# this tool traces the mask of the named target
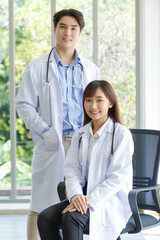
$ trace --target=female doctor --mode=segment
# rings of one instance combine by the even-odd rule
[[[130,131],[124,126],[121,123],[116,95],[111,85],[106,81],[92,81],[86,88],[83,95],[84,119],[84,127],[78,130],[74,133],[64,166],[64,172],[66,179],[67,200],[48,208],[39,214],[38,221],[38,227],[40,234],[42,240],[61,240],[58,228],[62,228],[63,236],[64,240],[83,240],[83,231],[89,221],[89,230],[90,240],[116,240],[129,219],[131,212],[128,200],[128,194],[132,187],[132,165],[133,143]],[[86,194],[82,192],[85,185],[86,187]]]

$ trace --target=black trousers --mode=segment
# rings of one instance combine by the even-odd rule
[[[38,216],[38,227],[41,239],[42,240],[60,240],[62,239],[60,235],[59,229],[62,229],[63,236],[63,240],[83,240],[83,231],[87,224],[89,224],[89,210],[87,210],[86,214],[82,214],[77,211],[73,212],[68,212],[64,214],[62,214],[63,209],[69,205],[69,201],[65,200],[42,211]]]

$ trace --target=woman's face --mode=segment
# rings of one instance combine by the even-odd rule
[[[84,107],[86,112],[88,116],[92,119],[93,123],[103,124],[108,118],[108,114],[109,108],[111,108],[113,105],[105,95],[101,89],[102,88],[97,88],[96,92],[95,93],[92,97],[89,97],[85,98],[84,103]]]

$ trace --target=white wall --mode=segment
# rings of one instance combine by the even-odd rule
[[[147,2],[146,7],[146,14],[145,18],[146,22],[145,27],[146,36],[145,34],[146,39],[145,43],[146,53],[146,64],[145,62],[146,70],[146,128],[150,128],[159,129],[160,131],[160,0],[144,0]]]
[[[160,130],[160,0],[137,0],[137,17],[140,21],[137,27],[137,84],[137,128],[142,128],[155,129]]]

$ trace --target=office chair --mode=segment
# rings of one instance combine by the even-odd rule
[[[132,211],[132,215],[129,220],[126,226],[122,231],[121,234],[126,233],[132,234],[140,232],[142,229],[149,228],[156,226],[160,223],[160,186],[158,183],[158,174],[160,177],[160,131],[143,129],[130,129],[132,134],[134,143],[133,166],[133,188],[130,192],[128,196],[130,205]],[[60,182],[57,189],[61,201],[66,198],[65,193],[65,182]],[[87,226],[84,230],[84,234],[89,234],[89,227]],[[117,240],[121,240],[120,235]],[[149,210],[147,213],[143,210]]]
[[[160,175],[160,131],[155,130],[139,129],[130,129],[133,137],[134,144],[133,167],[133,188],[129,194],[129,198],[130,206],[132,211],[132,215],[127,224],[125,229],[123,229],[122,233],[137,233],[146,228],[150,228],[156,226],[160,223],[160,186],[158,183],[158,178]],[[143,211],[148,210],[150,211]]]

